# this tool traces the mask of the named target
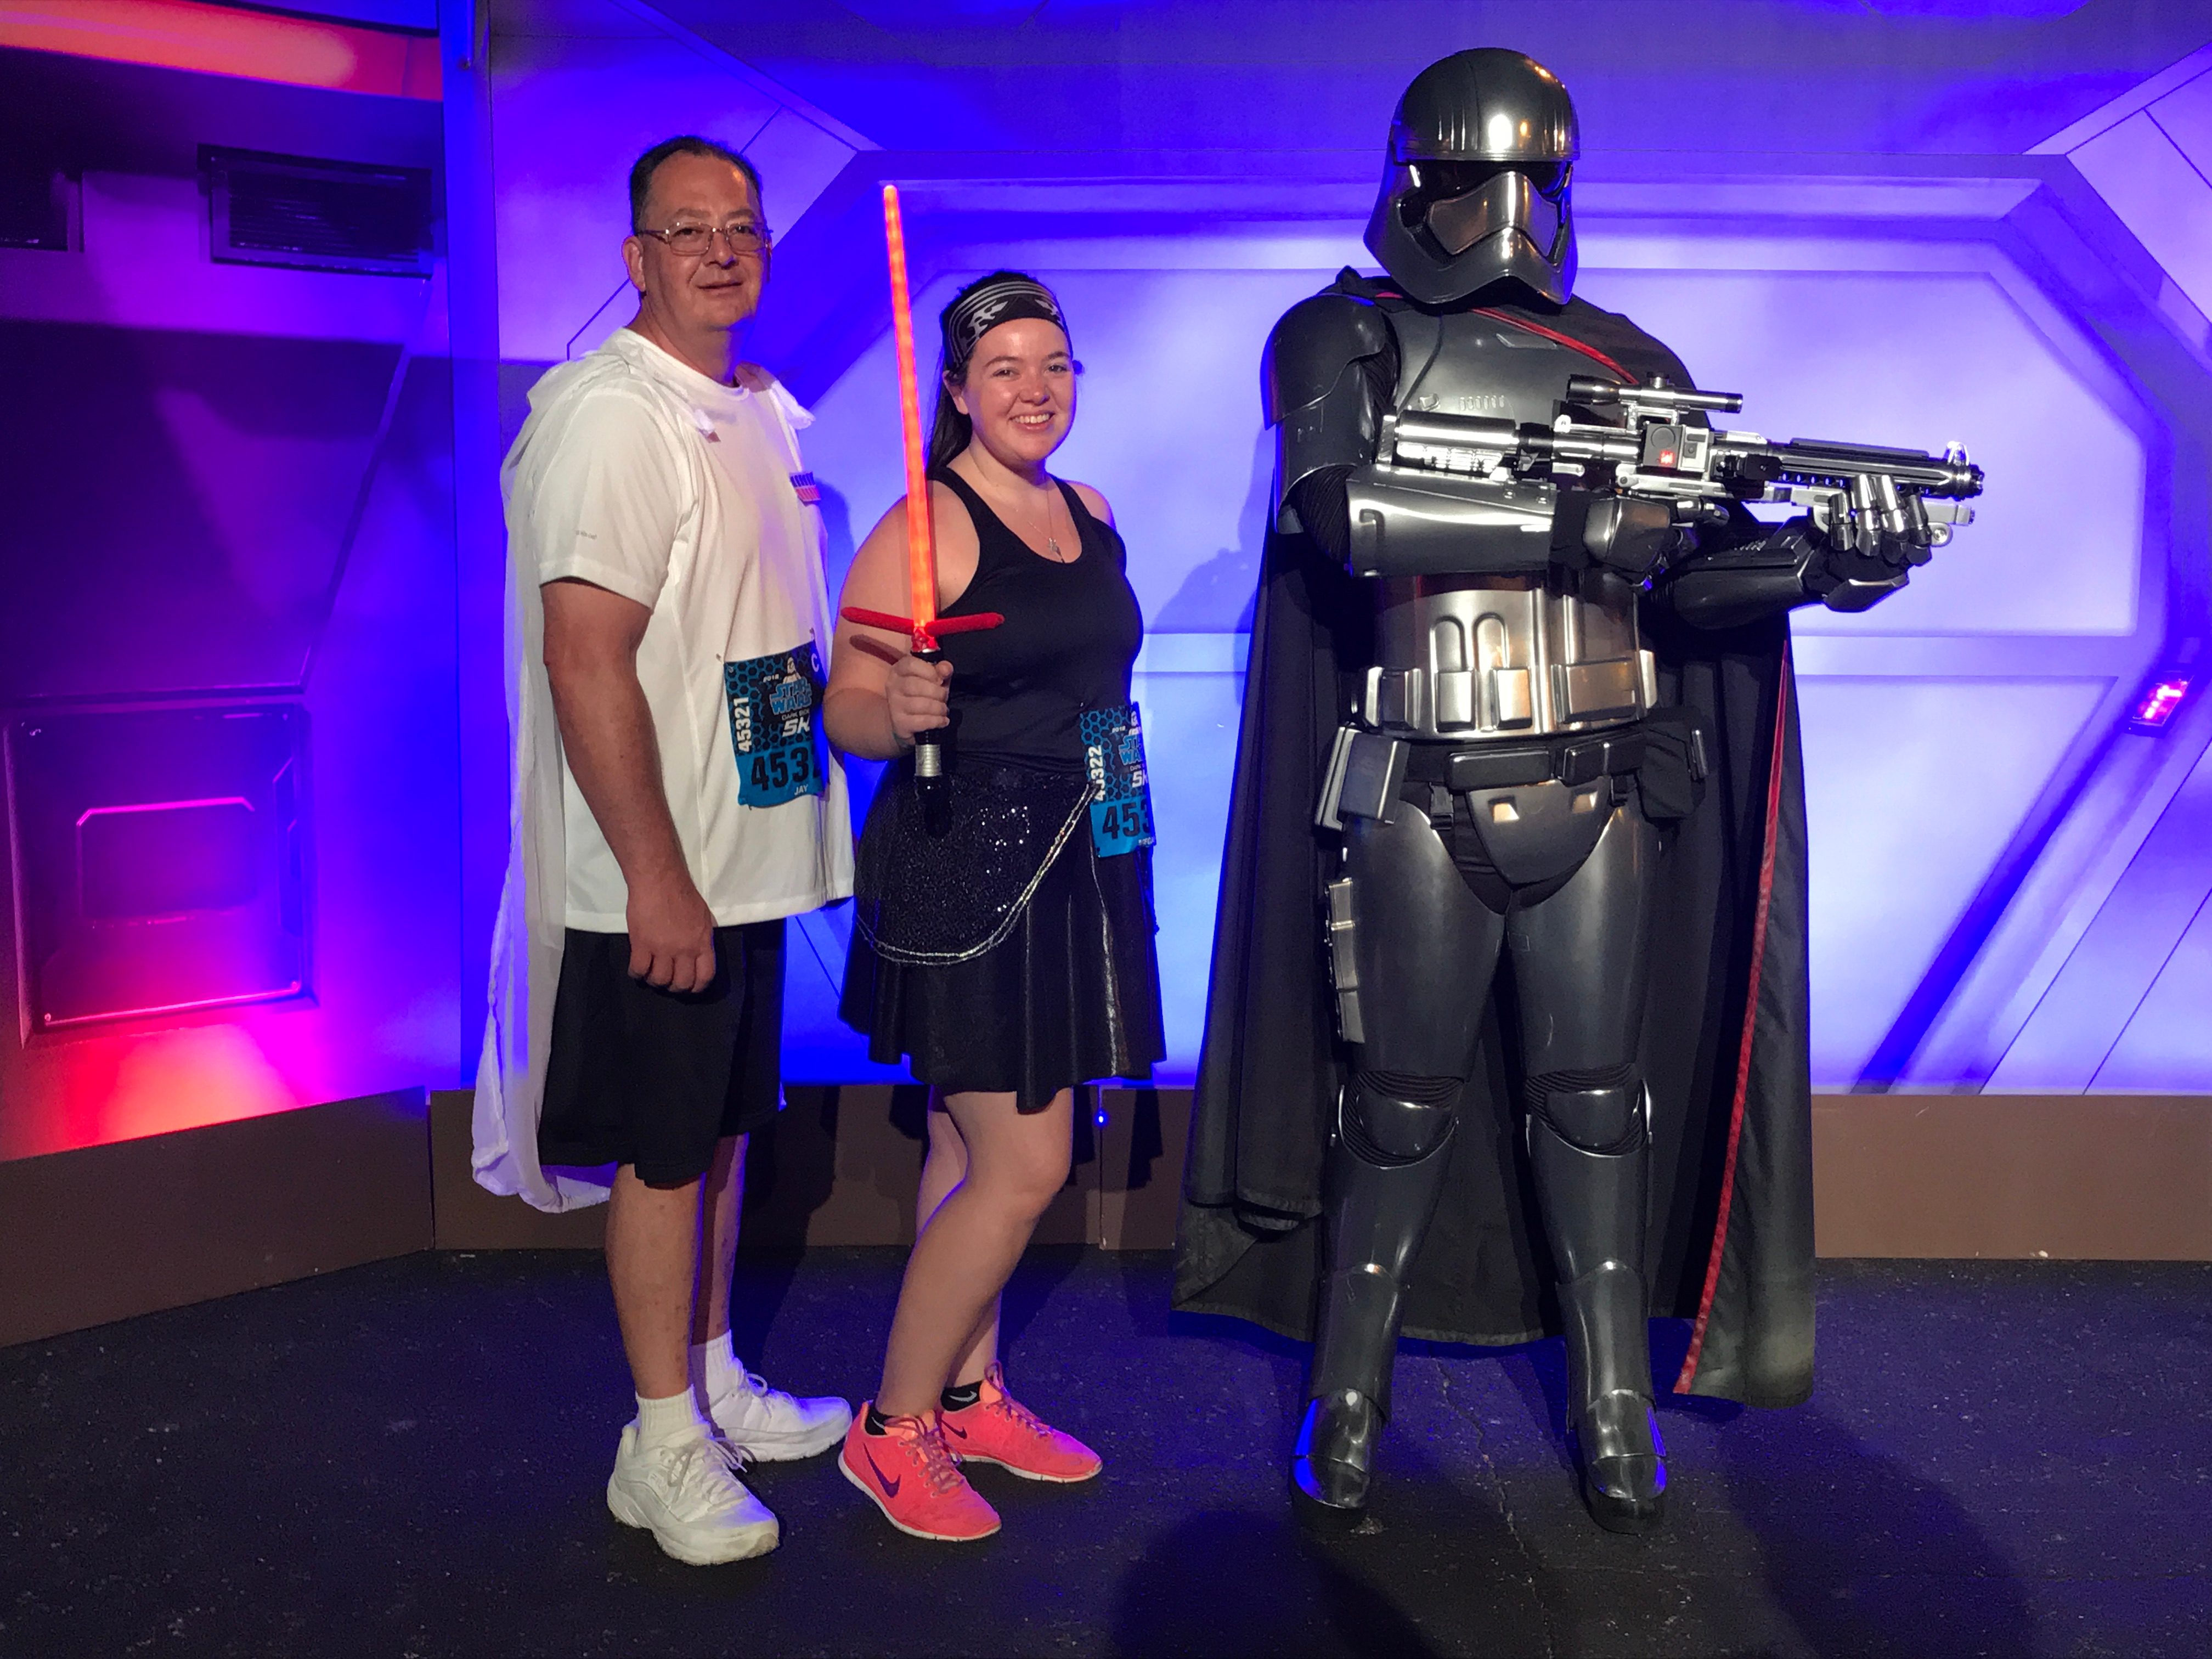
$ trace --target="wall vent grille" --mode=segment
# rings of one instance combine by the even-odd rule
[[[210,253],[217,262],[255,264],[359,274],[427,276],[431,270],[432,176],[428,170],[361,165],[265,153],[203,147],[200,156],[210,204]]]

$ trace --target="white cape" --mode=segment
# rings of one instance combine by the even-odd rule
[[[538,1161],[538,1133],[566,928],[566,847],[562,797],[562,759],[544,652],[544,617],[541,588],[525,575],[509,550],[503,635],[507,707],[511,736],[509,854],[492,942],[488,1017],[474,1098],[472,1171],[477,1183],[497,1195],[518,1195],[540,1211],[561,1212],[605,1201],[611,1188],[596,1170],[546,1170]],[[795,431],[814,418],[775,380],[766,390],[793,457],[798,453]]]
[[[510,556],[504,634],[507,711],[511,736],[509,850],[492,943],[489,1012],[474,1099],[472,1170],[477,1183],[497,1194],[518,1195],[539,1210],[559,1212],[605,1200],[611,1188],[571,1172],[548,1173],[538,1162],[537,1134],[565,934],[566,847],[562,796],[562,761],[544,658],[544,612],[539,586],[523,578]]]

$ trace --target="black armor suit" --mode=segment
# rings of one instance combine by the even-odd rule
[[[1639,1055],[1652,966],[1650,893],[1666,826],[1686,813],[1705,774],[1706,732],[1664,696],[1651,630],[1747,628],[1808,601],[1859,610],[1898,587],[1935,536],[1911,514],[1768,528],[1739,507],[1678,507],[1603,490],[1596,464],[1472,470],[1425,441],[1457,417],[1528,432],[1620,420],[1607,388],[1689,379],[1671,352],[1626,320],[1573,298],[1575,113],[1559,80],[1518,52],[1462,52],[1424,70],[1401,99],[1367,242],[1388,275],[1376,282],[1350,273],[1284,316],[1269,342],[1262,385],[1278,441],[1277,535],[1304,538],[1346,575],[1310,600],[1352,663],[1319,792],[1326,905],[1342,1078],[1321,1182],[1314,1364],[1291,1473],[1302,1499],[1338,1514],[1363,1507],[1414,1261],[1450,1176],[1499,962],[1510,960],[1521,1148],[1568,1349],[1571,1421],[1594,1517],[1621,1531],[1656,1524],[1666,1486],[1645,1322],[1656,1303],[1645,1260],[1656,1112]],[[1207,1250],[1186,1237],[1186,1289]]]

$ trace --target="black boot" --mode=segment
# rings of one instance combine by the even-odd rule
[[[1617,1533],[1638,1534],[1656,1530],[1663,1520],[1666,1480],[1663,1449],[1650,1401],[1624,1390],[1607,1395],[1586,1407],[1574,1430],[1585,1506],[1600,1526]]]
[[[1598,1525],[1614,1532],[1641,1533],[1655,1529],[1662,1520],[1666,1483],[1664,1453],[1652,1408],[1644,1292],[1641,1274],[1625,1266],[1612,1263],[1559,1287],[1565,1315],[1571,1424],[1584,1503]]]
[[[1559,1291],[1565,1325],[1570,1414],[1585,1504],[1597,1523],[1612,1531],[1638,1533],[1655,1529],[1662,1519],[1667,1473],[1652,1407],[1647,1291],[1643,1264],[1650,1147],[1638,1115],[1632,1132],[1597,1152],[1564,1139],[1547,1118],[1531,1121],[1528,1138],[1547,1235],[1560,1277]]]
[[[1419,1092],[1431,1096],[1430,1103],[1389,1096],[1365,1073],[1354,1084],[1325,1169],[1323,1240],[1328,1269],[1319,1287],[1316,1340],[1307,1407],[1291,1464],[1292,1492],[1313,1519],[1356,1518],[1366,1503],[1375,1449],[1389,1410],[1390,1385],[1408,1269],[1437,1205],[1446,1169],[1452,1118],[1443,1098],[1457,1091],[1457,1083],[1438,1079]]]
[[[1384,1420],[1374,1401],[1355,1389],[1341,1389],[1309,1401],[1291,1466],[1294,1497],[1323,1512],[1317,1519],[1356,1518],[1365,1506],[1375,1448]]]

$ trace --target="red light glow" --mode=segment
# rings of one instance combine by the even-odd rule
[[[335,89],[435,100],[440,97],[441,67],[435,40],[368,28],[250,12],[189,0],[28,0],[0,9],[0,46]]]

